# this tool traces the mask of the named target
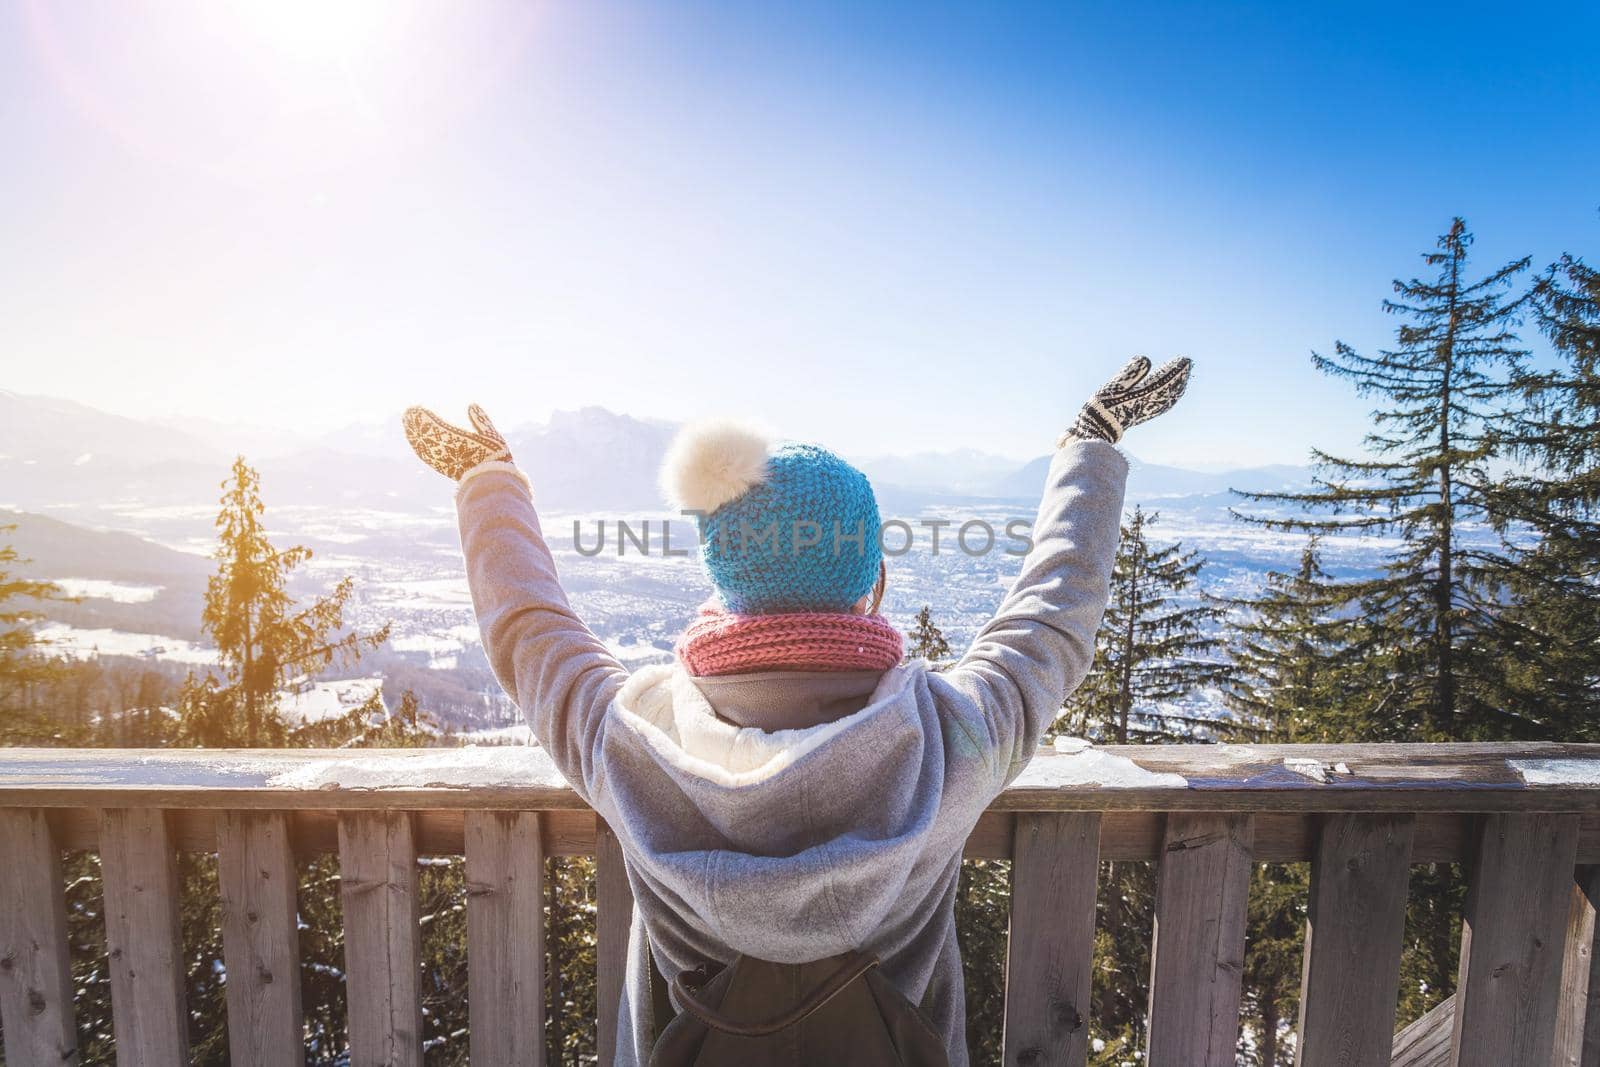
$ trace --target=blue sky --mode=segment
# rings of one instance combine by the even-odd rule
[[[1191,466],[1302,460],[1311,445],[1348,450],[1365,430],[1368,403],[1311,369],[1308,353],[1342,339],[1368,351],[1393,338],[1379,303],[1458,213],[1474,228],[1481,267],[1529,253],[1542,265],[1566,250],[1600,260],[1600,9],[1371,5],[998,5],[426,4],[375,0],[65,5],[16,0],[0,9],[0,388],[69,397],[124,413],[177,413],[315,430],[428,402],[451,414],[478,398],[506,425],[586,404],[670,418],[734,414],[859,454],[970,447],[1024,456],[1042,451],[1091,390],[1131,353],[1193,356],[1197,377],[1180,410],[1128,438],[1141,457]]]

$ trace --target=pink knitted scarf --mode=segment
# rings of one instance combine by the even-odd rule
[[[757,615],[742,615],[726,612],[714,600],[702,606],[696,619],[679,638],[674,652],[692,676],[716,676],[774,670],[835,671],[876,669],[885,671],[899,663],[902,653],[902,635],[881,616],[814,612]]]

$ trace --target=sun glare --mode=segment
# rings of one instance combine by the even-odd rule
[[[386,3],[381,0],[340,0],[330,3],[319,0],[246,0],[229,6],[247,31],[254,33],[273,48],[296,57],[324,61],[345,61],[380,44],[390,34],[396,21],[407,21],[419,10],[407,4]]]
[[[235,185],[270,188],[299,176],[366,164],[375,154],[416,150],[492,96],[525,53],[536,20],[530,5],[492,4],[452,7],[411,0],[236,0],[213,4],[195,0],[149,11],[129,6],[92,9],[28,0],[24,8],[36,53],[52,81],[85,117],[156,165],[217,177]]]

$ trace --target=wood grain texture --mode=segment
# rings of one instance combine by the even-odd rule
[[[1424,1015],[1399,1031],[1394,1038],[1391,1067],[1447,1067],[1450,1063],[1455,1006],[1455,998],[1452,994]]]
[[[544,1022],[545,1000],[544,857],[539,813],[533,812],[468,812],[465,821],[465,870],[467,902],[469,1025],[469,1057],[474,1067],[543,1067],[546,1059]]]
[[[1252,863],[1253,818],[1243,814],[1198,814],[1182,812],[1169,815],[1165,835],[1165,849],[1158,872],[1152,964],[1148,1059],[1150,1067],[1233,1067],[1240,1023],[1240,1002],[1248,892]]]
[[[224,954],[227,971],[226,995],[230,1061],[236,1067],[302,1067],[305,1058],[297,922],[297,870],[290,845],[288,822],[282,813],[224,813],[218,820],[218,868]]]
[[[1217,745],[1105,746],[1085,755],[1042,749],[991,806],[997,811],[1055,810],[1126,811],[1600,811],[1600,746],[1550,743],[1517,744]],[[192,751],[0,749],[0,807],[156,806],[199,809],[337,810],[550,810],[583,808],[541,748],[508,746],[488,754],[472,750],[196,750]]]
[[[1578,828],[1575,816],[1515,813],[1486,815],[1482,820],[1465,909],[1459,964],[1452,1061],[1458,1067],[1502,1067],[1509,1064],[1549,1064],[1552,1053]]]
[[[117,1063],[122,1067],[167,1067],[188,1061],[188,1035],[175,851],[169,838],[163,812],[156,808],[108,809],[102,813],[100,834],[107,945]]]
[[[5,1061],[16,1064],[79,1064],[75,1024],[60,853],[42,811],[0,810],[0,1022],[4,1028]]]
[[[1029,813],[1016,816],[1003,1032],[1004,1062],[1009,1067],[1081,1067],[1087,1059],[1100,817],[1097,813]]]
[[[1391,1059],[1415,817],[1408,815],[1337,814],[1324,817],[1313,862],[1300,1003],[1298,1057],[1299,1067],[1388,1067]]]
[[[611,829],[602,821],[597,824],[596,870],[597,914],[597,1043],[599,1067],[610,1067],[615,1058],[621,996],[625,979],[629,933],[632,922],[634,900],[626,875],[625,863],[620,844]]]
[[[348,1025],[352,1067],[419,1067],[422,1063],[422,1030],[419,991],[420,925],[415,842],[409,814],[375,812],[343,815],[339,822],[341,889],[344,928]]]
[[[1595,950],[1596,906],[1600,901],[1600,866],[1578,866],[1571,890],[1562,969],[1562,978],[1552,1061],[1554,1067],[1600,1067],[1600,977]]]

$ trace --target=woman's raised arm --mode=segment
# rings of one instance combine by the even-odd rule
[[[554,562],[540,528],[527,478],[512,464],[510,450],[480,407],[468,409],[474,429],[459,428],[418,407],[405,413],[406,436],[421,459],[459,483],[456,496],[461,539],[471,593],[486,653],[497,679],[518,704],[541,745],[584,800],[592,803],[595,761],[607,707],[626,678],[626,671],[573,611],[560,584]]]
[[[1125,429],[1167,411],[1183,393],[1191,369],[1188,359],[1173,360],[1152,375],[1148,359],[1136,358],[1085,404],[1075,425],[1062,436],[1050,465],[1032,535],[1033,543],[1019,574],[997,611],[946,678],[956,688],[967,690],[982,709],[1002,787],[1025,767],[1068,694],[1080,684],[1092,665],[1097,631],[1108,601],[1110,576],[1118,542],[1128,462],[1113,445]]]

